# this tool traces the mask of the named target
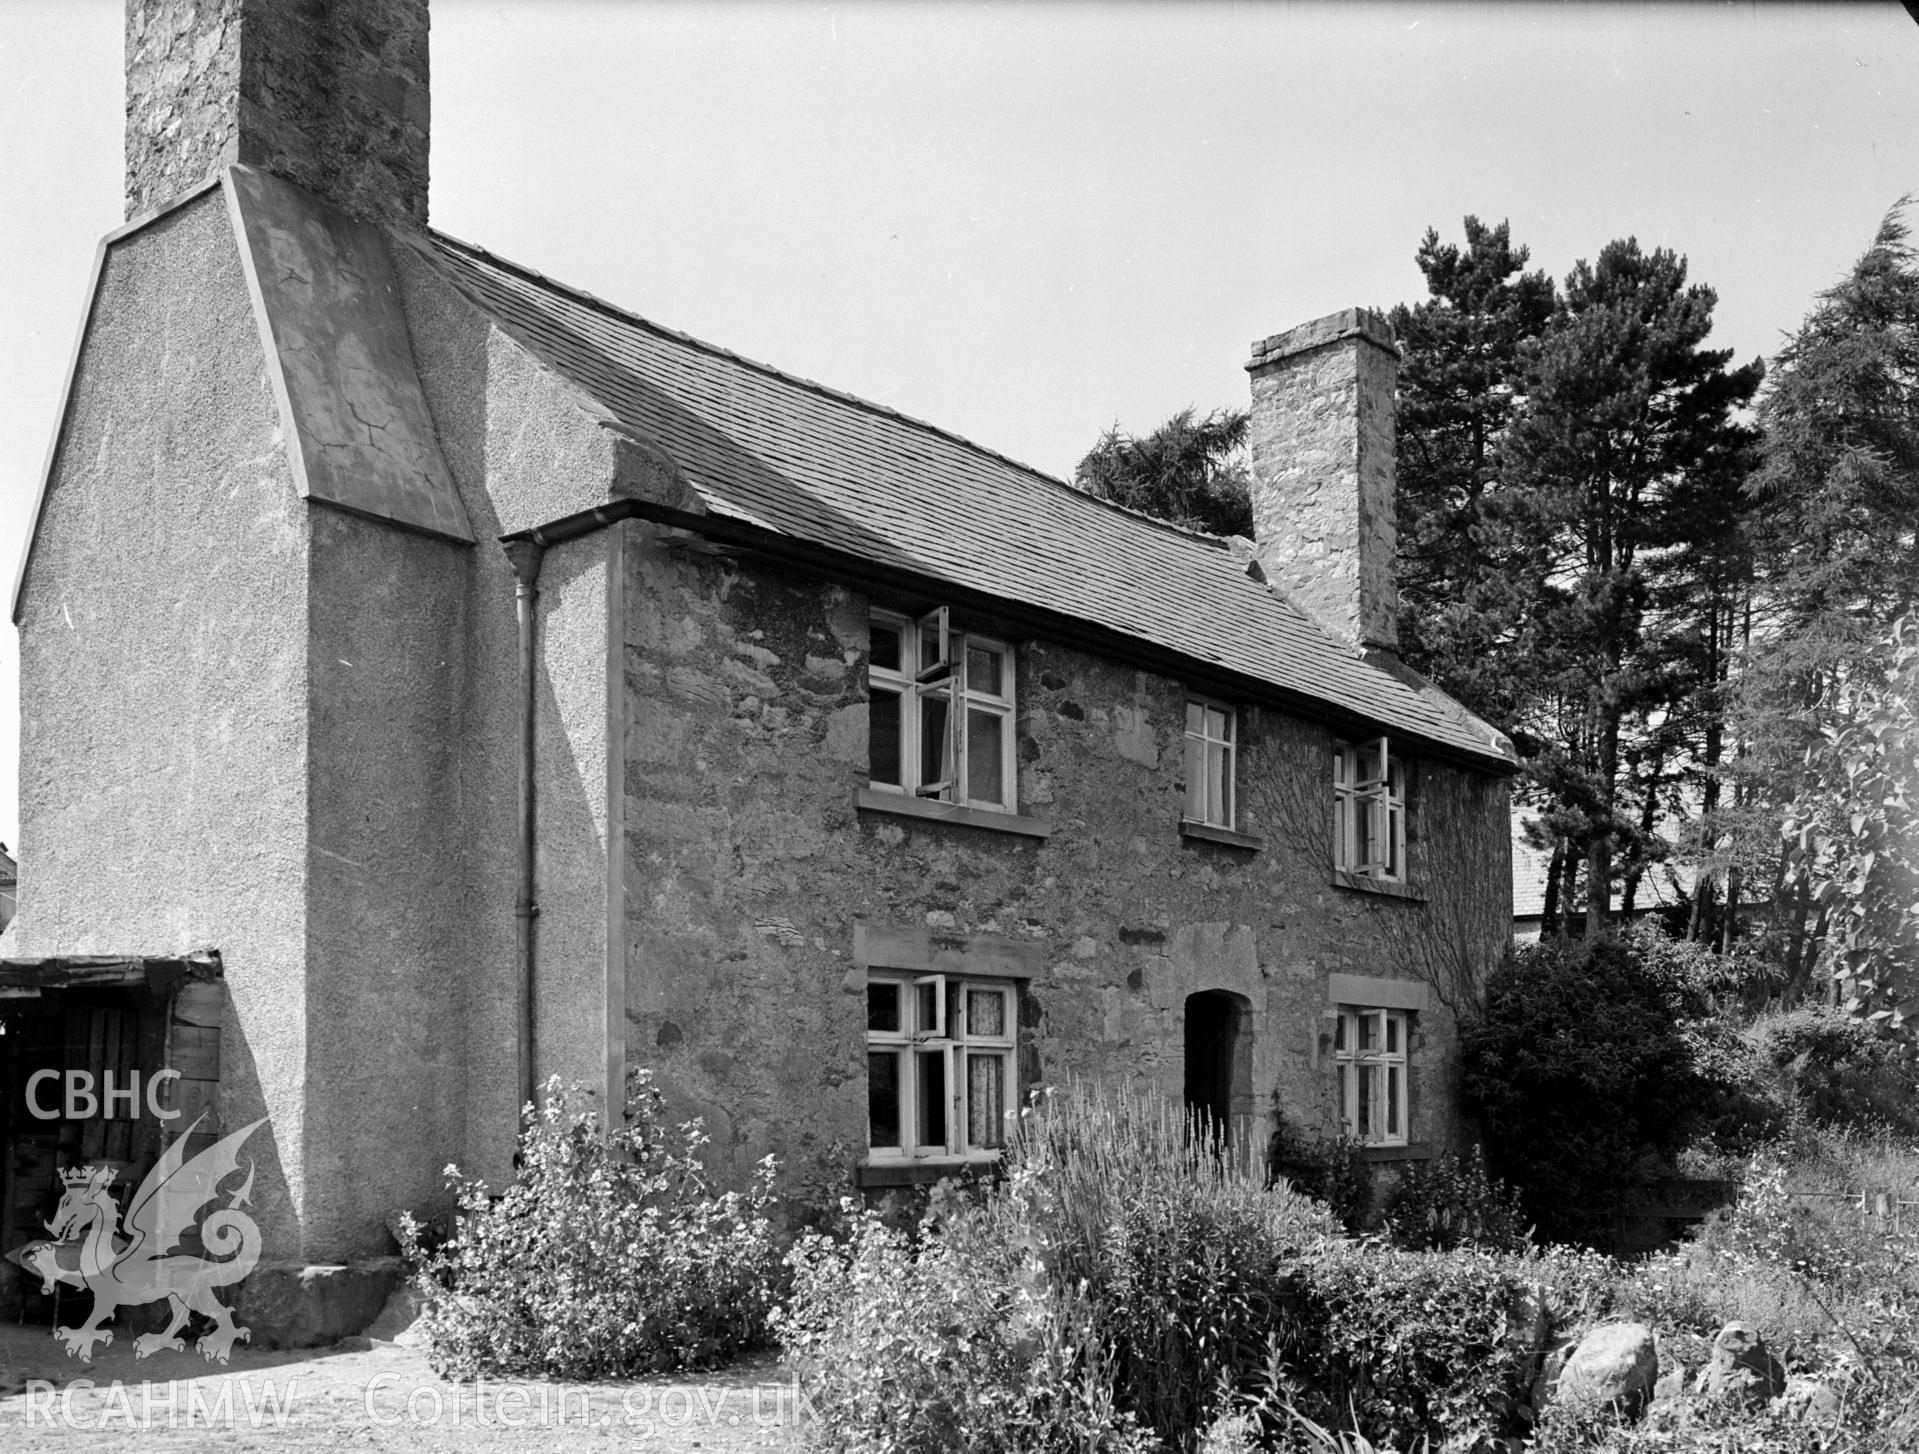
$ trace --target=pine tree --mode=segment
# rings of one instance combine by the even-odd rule
[[[1551,543],[1531,660],[1544,699],[1559,710],[1538,726],[1563,748],[1536,776],[1553,801],[1579,808],[1586,821],[1587,920],[1596,927],[1608,920],[1618,847],[1644,842],[1659,814],[1655,794],[1673,744],[1658,738],[1676,692],[1686,684],[1672,646],[1701,594],[1685,549],[1705,499],[1724,503],[1754,435],[1735,416],[1754,396],[1764,372],[1758,361],[1729,371],[1730,351],[1704,349],[1717,296],[1707,286],[1687,284],[1685,260],[1664,248],[1647,253],[1628,238],[1608,245],[1593,264],[1581,261],[1568,276],[1549,331],[1524,349],[1526,406],[1513,425],[1505,457],[1507,489],[1522,491]]]
[[[1517,667],[1528,649],[1527,628],[1545,558],[1526,500],[1503,486],[1499,453],[1522,400],[1521,346],[1539,337],[1553,316],[1554,284],[1544,272],[1524,272],[1529,250],[1512,245],[1508,223],[1489,226],[1470,215],[1464,219],[1465,247],[1445,243],[1429,228],[1414,258],[1426,280],[1429,298],[1390,315],[1402,349],[1397,402],[1399,637],[1403,658],[1495,724],[1510,728],[1520,720],[1528,675]]]

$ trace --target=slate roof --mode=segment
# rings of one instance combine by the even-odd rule
[[[1524,838],[1526,828],[1536,820],[1536,815],[1516,811],[1511,818],[1512,907],[1515,919],[1543,918],[1551,852],[1531,846]],[[1642,914],[1679,903],[1691,890],[1695,870],[1690,864],[1665,861],[1642,875],[1636,897],[1636,913]],[[1612,893],[1611,907],[1616,913],[1624,908],[1623,890],[1615,887]],[[1576,917],[1585,912],[1585,890],[1581,884],[1573,911]]]
[[[1250,576],[1224,540],[1164,524],[1095,498],[1017,462],[891,410],[789,375],[632,315],[456,240],[434,233],[423,256],[496,324],[634,430],[670,452],[709,512],[920,576],[1101,625],[1203,663],[1330,704],[1499,769],[1511,765],[1511,748],[1494,730],[1410,671],[1369,662],[1338,642],[1302,610]]]

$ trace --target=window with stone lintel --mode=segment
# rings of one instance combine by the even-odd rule
[[[956,628],[944,606],[918,618],[876,609],[871,615],[869,669],[869,772],[872,789],[979,809],[1013,814],[1016,807],[1016,769],[1014,736],[1015,662],[1011,644]]]

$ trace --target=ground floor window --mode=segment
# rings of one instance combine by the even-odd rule
[[[1016,1000],[1014,987],[1007,982],[969,980],[945,974],[884,973],[869,972],[867,988],[868,1106],[870,1159],[991,1158],[1004,1146],[1007,1114],[1014,1109]]]
[[[1411,1014],[1405,1010],[1339,1005],[1335,1035],[1335,1058],[1339,1079],[1341,1115],[1344,1133],[1366,1145],[1407,1145],[1409,1116],[1408,1051]]]

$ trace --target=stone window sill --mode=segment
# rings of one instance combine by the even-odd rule
[[[854,1169],[857,1186],[878,1189],[907,1186],[928,1185],[944,1179],[966,1176],[978,1177],[997,1175],[999,1164],[997,1158],[919,1160],[908,1162],[869,1162],[860,1164]]]
[[[1382,896],[1396,898],[1415,903],[1426,903],[1426,895],[1403,883],[1384,881],[1337,868],[1332,876],[1335,887]]]
[[[1407,1161],[1422,1161],[1432,1159],[1433,1153],[1430,1143],[1412,1143],[1400,1145],[1378,1145],[1356,1147],[1354,1153],[1356,1158],[1362,1162],[1377,1163]]]
[[[963,807],[954,804],[871,789],[859,789],[856,794],[856,807],[861,810],[956,824],[1044,840],[1052,834],[1053,825],[1044,821],[1009,813]]]
[[[1205,841],[1253,851],[1263,850],[1265,840],[1261,837],[1214,825],[1182,819],[1179,826],[1180,835],[1184,838]]]

